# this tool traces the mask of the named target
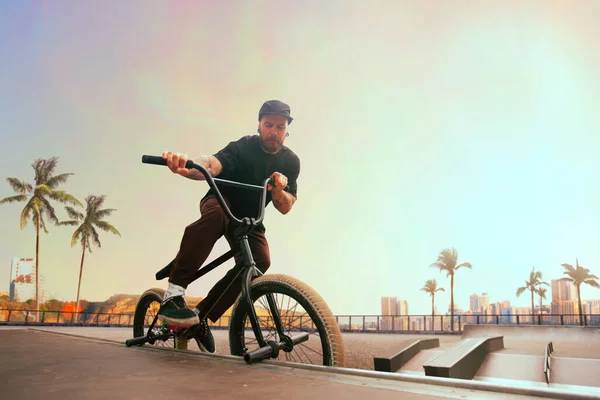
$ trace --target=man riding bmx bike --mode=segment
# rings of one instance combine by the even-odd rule
[[[169,284],[157,317],[169,325],[180,327],[199,325],[197,337],[204,351],[215,353],[214,339],[207,323],[207,317],[215,322],[232,306],[240,292],[241,276],[234,280],[236,272],[233,267],[211,290],[195,310],[188,309],[184,299],[185,291],[200,266],[205,262],[217,240],[225,236],[235,254],[238,250],[233,226],[219,204],[211,187],[200,203],[201,218],[185,228],[179,251],[173,261],[169,279]],[[204,167],[212,177],[261,186],[267,177],[273,178],[273,185],[268,186],[266,205],[271,202],[280,213],[286,214],[292,209],[297,197],[297,181],[300,170],[300,162],[298,156],[282,143],[288,135],[287,129],[293,120],[288,105],[278,100],[269,100],[264,103],[258,113],[258,135],[248,135],[230,143],[214,155],[201,156],[192,160]],[[237,218],[255,215],[261,202],[255,194],[237,188],[221,187],[220,191],[231,211]],[[270,265],[270,255],[264,227],[262,223],[247,236],[258,269],[264,274]],[[170,152],[163,152],[162,156],[173,173],[195,180],[205,180],[204,176],[198,170],[184,168],[188,156]],[[207,316],[200,320],[199,314],[206,315],[203,310],[210,310]],[[235,255],[236,263],[241,261],[240,257]]]

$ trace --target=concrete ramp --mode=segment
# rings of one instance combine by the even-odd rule
[[[512,381],[516,384],[534,383],[546,386],[567,386],[577,388],[600,388],[600,328],[595,327],[539,325],[465,325],[463,338],[493,337],[497,335],[503,335],[505,347],[487,355],[476,373],[475,380],[493,380]],[[548,360],[548,375],[545,374],[545,365]],[[546,352],[549,345],[551,352]]]
[[[380,356],[374,358],[374,368],[376,371],[391,372],[397,371],[417,355],[422,350],[439,347],[439,338],[432,338],[434,339],[408,340],[399,344],[399,350],[389,352]]]
[[[467,338],[487,336],[503,336],[505,340],[531,340],[545,344],[549,342],[573,343],[577,344],[586,343],[600,344],[600,327],[572,326],[550,325],[524,325],[502,324],[476,325],[468,324],[464,326],[462,337]]]
[[[501,350],[486,356],[474,379],[479,380],[500,379],[527,382],[534,382],[547,385],[544,370],[545,356],[538,356],[522,354],[510,354]],[[600,359],[559,357],[551,357],[549,380],[549,385],[560,385],[594,387],[600,388]]]
[[[550,379],[551,384],[575,385],[582,386],[596,387],[600,388],[600,359],[562,358],[564,357],[553,357],[552,361]]]
[[[425,376],[423,365],[443,354],[446,351],[441,348],[422,350],[417,354],[409,361],[405,364],[398,370],[395,372],[402,373],[407,373],[412,375],[416,375]]]
[[[489,336],[491,337],[469,338],[465,339],[442,354],[424,364],[425,375],[450,378],[467,379],[473,379],[477,373],[488,354],[504,347],[502,336]]]

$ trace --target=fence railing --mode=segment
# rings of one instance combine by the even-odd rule
[[[455,315],[453,330],[451,326],[451,317],[447,315],[400,315],[344,315],[336,316],[336,320],[342,332],[378,333],[461,333],[465,324],[489,325],[493,324],[514,325],[573,325],[600,326],[600,314],[585,314],[580,322],[579,314],[509,314],[491,315]],[[62,311],[40,311],[38,316],[35,310],[0,309],[0,325],[88,326],[109,327],[132,327],[134,313],[94,313],[82,312],[78,313]],[[303,316],[294,315],[294,326],[298,327],[315,328],[308,315]],[[227,328],[229,323],[229,316],[224,316],[215,322],[208,321],[210,326],[214,328]],[[268,317],[261,317],[261,321],[268,321]]]
[[[553,344],[552,342],[549,342],[546,347],[545,351],[544,364],[544,373],[547,384],[550,384],[551,377],[550,372],[551,374],[551,358],[554,351]]]

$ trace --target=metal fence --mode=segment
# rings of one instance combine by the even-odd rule
[[[453,330],[451,326],[451,317],[447,315],[404,315],[400,316],[374,315],[344,315],[336,316],[336,320],[343,332],[376,333],[461,333],[464,325],[471,324],[534,325],[571,325],[600,326],[600,314],[586,314],[581,321],[578,314],[517,314],[484,315],[455,315]],[[35,310],[0,309],[0,325],[77,326],[118,327],[132,327],[134,313],[91,313],[83,312],[79,313],[60,311],[40,311],[38,316]],[[310,317],[306,316],[294,316],[294,325],[298,327],[315,328]],[[209,320],[209,325],[214,328],[227,329],[229,322],[229,316],[224,316],[214,323]],[[268,322],[268,318],[261,317],[261,320]]]

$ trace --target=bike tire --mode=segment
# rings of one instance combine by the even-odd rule
[[[258,298],[269,293],[273,294],[278,293],[289,296],[299,303],[306,311],[316,328],[321,339],[321,348],[323,352],[322,365],[338,367],[343,367],[345,362],[345,353],[342,335],[335,317],[326,303],[318,293],[311,287],[295,278],[286,275],[276,274],[269,274],[253,279],[250,288],[251,297],[254,303]],[[229,326],[229,341],[231,354],[237,356],[243,356],[245,349],[245,338],[247,313],[246,306],[240,293],[232,309]],[[248,334],[254,337],[254,333],[251,329]]]
[[[164,289],[156,288],[152,288],[145,291],[140,297],[136,306],[134,317],[133,330],[134,337],[141,337],[146,335],[144,323],[146,320],[146,313],[152,303],[156,302],[160,305],[163,300],[165,291]],[[174,338],[174,349],[187,350],[188,348],[188,339],[176,335]],[[160,320],[157,320],[155,327],[161,324]],[[151,324],[152,319],[146,323]]]

